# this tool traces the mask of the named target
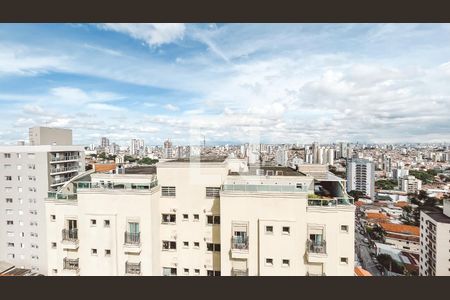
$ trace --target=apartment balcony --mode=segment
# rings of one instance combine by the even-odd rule
[[[238,269],[232,268],[231,272],[231,276],[248,276],[248,268],[246,269]]]
[[[53,180],[51,184],[51,186],[55,186],[62,185],[72,179],[74,177],[65,177],[67,178],[57,179]]]
[[[128,275],[141,275],[141,263],[132,263],[127,261],[125,264],[125,274]]]
[[[326,245],[326,241],[315,242],[311,240],[308,240],[306,244],[306,253],[308,262],[317,263],[324,263],[327,258]]]
[[[78,229],[63,229],[62,232],[62,244],[64,249],[67,249],[74,250],[78,249],[79,245],[78,233]]]
[[[231,241],[231,254],[232,258],[246,258],[248,257],[249,249],[249,240],[248,236],[244,237],[234,236]]]
[[[79,258],[75,259],[64,258],[63,263],[63,272],[66,273],[74,275],[78,275],[79,273]]]
[[[54,192],[48,192],[48,199],[65,200],[77,200],[77,194],[65,194]]]
[[[322,197],[317,195],[311,194],[309,195],[308,196],[308,207],[326,208],[347,207],[353,205],[354,199],[351,197]]]
[[[80,156],[76,155],[72,156],[61,156],[57,157],[53,156],[51,158],[50,163],[58,163],[63,162],[76,161],[80,159]]]
[[[50,175],[54,175],[68,173],[76,172],[80,171],[80,168],[77,166],[70,166],[70,167],[52,168],[50,170]]]
[[[139,254],[141,251],[141,249],[140,232],[136,233],[126,232],[124,234],[124,251],[127,253]]]
[[[93,182],[81,181],[76,183],[78,190],[84,189],[97,190],[122,190],[140,192],[147,192],[152,189],[158,186],[158,182],[156,179],[152,181],[147,183],[129,183],[109,182],[105,183],[101,182]]]

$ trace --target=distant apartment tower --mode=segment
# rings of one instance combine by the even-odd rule
[[[80,171],[84,171],[84,150],[82,146],[71,146],[72,135],[71,130],[63,130],[40,127],[30,128],[30,145],[6,146],[0,146],[0,209],[1,213],[0,218],[0,259],[12,263],[18,267],[27,268],[39,273],[46,274],[47,256],[46,246],[45,211],[44,201],[49,191],[56,191],[71,178],[77,175]],[[46,142],[51,143],[48,145],[42,144]],[[55,136],[51,136],[54,132]]]
[[[374,185],[375,187],[374,178],[374,163],[366,159],[360,159],[357,158],[353,159],[347,159],[347,193],[353,190],[362,192],[366,196],[372,198],[374,197]]]
[[[130,145],[130,154],[133,155],[144,155],[144,147],[145,149],[144,140],[142,139],[132,139]]]
[[[163,154],[163,158],[167,159],[172,158],[173,158],[173,146],[171,141],[170,140],[166,140],[164,143]]]
[[[401,178],[402,178],[409,175],[409,170],[407,169],[400,168],[396,168],[392,170],[393,172],[393,177],[394,179],[399,181],[399,186],[400,184],[400,182]]]
[[[450,276],[450,200],[444,200],[444,205],[443,210],[437,208],[426,210],[421,210],[420,217],[420,243],[421,247],[420,254],[420,261],[419,276]]]
[[[422,187],[422,180],[418,179],[411,175],[406,175],[408,176],[405,176],[399,180],[400,185],[400,189],[404,192],[405,192],[413,194],[419,193],[417,192],[420,191]]]
[[[101,147],[104,148],[108,147],[110,144],[110,142],[108,138],[104,137],[102,137],[101,140]]]
[[[278,151],[277,149],[275,160],[276,160],[276,164],[280,166],[287,166],[288,164],[288,150],[280,149]]]

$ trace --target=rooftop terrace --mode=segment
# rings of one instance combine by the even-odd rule
[[[250,166],[248,171],[246,172],[230,172],[229,175],[238,176],[292,176],[306,176],[303,173],[296,171],[291,168],[287,167],[271,166],[267,166],[253,165],[255,166]]]

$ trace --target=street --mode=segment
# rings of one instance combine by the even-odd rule
[[[373,249],[369,248],[368,244],[364,243],[363,239],[368,238],[366,233],[365,235],[360,234],[360,229],[356,229],[358,228],[357,224],[360,224],[358,218],[355,221],[355,251],[360,261],[362,267],[368,271],[374,276],[382,276],[381,272],[376,268],[377,263],[373,259],[371,255],[375,253]]]

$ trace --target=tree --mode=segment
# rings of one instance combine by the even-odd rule
[[[136,161],[137,159],[131,156],[127,155],[124,156],[124,161],[126,161],[131,162],[131,163]]]
[[[106,153],[105,152],[101,152],[98,156],[98,158],[103,159],[103,160],[107,159]]]
[[[386,179],[388,180],[379,180],[375,182],[375,187],[378,189],[387,190],[391,190],[395,189],[398,185],[398,181],[396,180],[390,179]]]
[[[390,255],[386,254],[379,254],[377,257],[378,262],[386,269],[392,272],[394,272],[400,274],[404,274],[405,270],[404,266],[402,265],[391,257]]]
[[[363,192],[355,190],[351,190],[353,191],[348,192],[349,195],[354,198],[355,201],[358,201],[359,198],[362,198],[366,195]]]
[[[144,157],[144,158],[138,161],[139,164],[152,165],[158,162],[160,160],[156,159],[152,159],[148,157]]]

